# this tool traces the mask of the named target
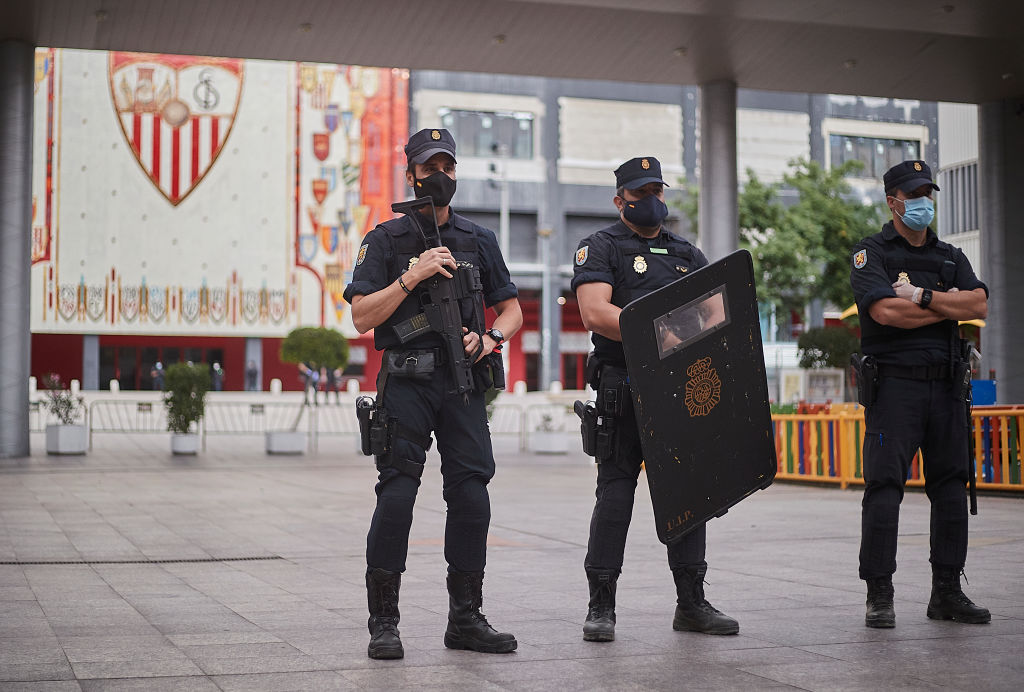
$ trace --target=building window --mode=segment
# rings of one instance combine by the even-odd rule
[[[973,231],[979,229],[978,191],[977,187],[978,167],[977,161],[950,168],[939,173],[938,183],[942,191],[937,194],[938,208],[937,221],[942,236]]]
[[[501,145],[507,147],[507,155],[513,159],[533,159],[533,139],[534,115],[527,112],[458,110],[443,108],[439,112],[442,124],[453,134],[459,155],[474,157],[492,157]]]
[[[862,170],[856,175],[860,177],[880,179],[889,168],[905,160],[920,159],[920,141],[911,140],[889,139],[837,134],[831,134],[829,138],[831,153],[830,161],[833,168],[851,160],[859,160],[864,164]]]

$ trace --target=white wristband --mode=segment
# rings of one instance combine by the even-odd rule
[[[919,305],[921,301],[923,293],[923,288],[917,287],[914,292],[912,296],[912,302]]]

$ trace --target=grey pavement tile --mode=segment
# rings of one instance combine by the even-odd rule
[[[283,640],[274,634],[260,630],[251,630],[246,632],[228,631],[190,634],[170,634],[165,637],[180,648],[192,646],[235,644],[249,644],[278,642]]]
[[[31,589],[27,586],[0,586],[0,601],[12,601],[35,600],[35,595]]]
[[[0,682],[0,692],[80,692],[82,688],[77,680],[58,681],[48,680],[47,681],[27,682]]]
[[[151,659],[145,658],[126,661],[87,661],[71,663],[76,678],[80,680],[90,679],[187,677],[201,675],[202,671],[191,661],[183,656],[177,659]]]
[[[219,675],[212,678],[223,692],[341,692],[364,689],[346,679],[336,671],[314,671],[316,672]]]
[[[0,663],[0,683],[10,682],[39,681],[55,681],[74,680],[75,676],[70,665],[67,661],[56,663]]]
[[[53,664],[66,662],[65,656],[57,639],[51,635],[47,637],[31,637],[6,639],[0,642],[0,664],[32,664],[36,663]]]
[[[189,677],[148,677],[81,680],[81,687],[84,692],[218,692],[220,688],[212,679],[202,676],[191,676]]]
[[[301,651],[284,642],[265,642],[261,643],[243,643],[192,645],[181,646],[181,652],[194,660],[225,658],[237,659],[242,658],[283,657],[304,655]]]
[[[205,674],[213,676],[218,675],[266,673],[304,672],[322,670],[329,670],[333,667],[328,665],[314,657],[302,654],[283,656],[261,657],[242,657],[230,658],[193,654],[192,659],[195,663]]]
[[[904,674],[898,664],[876,664],[869,666],[854,664],[842,661],[828,661],[815,663],[773,664],[763,665],[741,666],[740,670],[771,680],[809,690],[859,691],[867,689],[877,689],[880,683],[887,689],[910,690],[932,690],[943,689],[943,685]]]
[[[385,682],[397,688],[416,686],[422,689],[445,689],[450,685],[484,685],[487,681],[476,674],[454,665],[442,666],[412,666],[394,667],[385,671],[377,670],[345,670],[340,673],[344,678],[362,688]]]
[[[115,636],[81,636],[61,637],[60,641],[67,659],[72,663],[87,662],[121,662],[141,659],[177,661],[185,660],[184,654],[165,638],[159,635]]]

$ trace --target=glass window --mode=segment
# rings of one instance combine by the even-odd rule
[[[493,157],[500,146],[506,147],[508,157],[516,159],[533,159],[533,114],[524,112],[494,112],[442,109],[439,114],[442,124],[451,131],[456,141],[457,150],[460,155],[474,157]]]
[[[920,158],[920,141],[901,140],[830,134],[829,141],[832,166],[839,166],[850,160],[862,161],[863,167],[857,177],[881,178],[888,169],[905,160]]]
[[[729,319],[726,289],[723,285],[696,299],[655,319],[654,325],[658,340],[659,356],[663,359],[697,341],[707,335],[724,327],[729,324]]]

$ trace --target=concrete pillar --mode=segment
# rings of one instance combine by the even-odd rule
[[[34,47],[26,43],[0,40],[0,178],[0,458],[28,456],[29,445],[30,304],[31,229],[32,215],[31,191],[34,64]]]
[[[542,288],[540,302],[540,360],[538,389],[546,391],[552,381],[560,381],[561,363],[560,341],[561,325],[561,307],[558,303],[562,283],[558,273],[558,266],[569,262],[561,251],[565,245],[565,218],[562,200],[561,186],[558,181],[559,123],[558,89],[556,80],[544,80],[544,116],[541,121],[541,143],[543,155],[546,161],[546,181],[538,208],[538,233],[539,253],[542,266]]]
[[[990,291],[988,316],[981,337],[983,357],[982,372],[984,377],[989,369],[995,369],[997,384],[997,404],[1024,403],[1024,359],[1019,355],[1024,341],[1024,320],[1020,315],[1020,307],[1024,299],[1024,277],[1017,263],[1024,254],[1024,234],[1020,233],[1019,221],[1010,222],[1009,213],[1019,207],[1018,198],[1024,182],[1024,170],[1019,163],[1024,157],[1024,97],[982,104],[979,109],[979,176],[978,189],[983,253],[981,274]]]
[[[738,191],[736,124],[737,88],[734,82],[722,80],[701,84],[701,155],[701,171],[699,213],[699,245],[711,263],[738,249]]]
[[[99,335],[91,334],[87,334],[83,336],[83,347],[82,382],[83,389],[89,391],[96,391],[100,389],[100,354]]]

